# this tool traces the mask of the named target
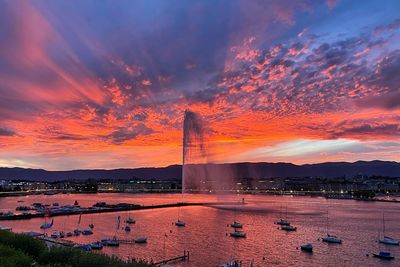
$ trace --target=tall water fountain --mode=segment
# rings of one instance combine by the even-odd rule
[[[182,179],[182,193],[199,192],[214,192],[223,190],[232,189],[233,180],[235,172],[230,169],[227,165],[218,165],[210,163],[210,154],[209,139],[210,133],[204,123],[204,122],[199,114],[189,110],[186,110],[184,114],[183,131],[183,152]]]

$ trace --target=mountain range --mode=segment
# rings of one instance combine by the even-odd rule
[[[345,176],[350,177],[357,175],[400,177],[400,163],[392,161],[358,161],[353,163],[345,162],[331,162],[311,164],[298,165],[290,163],[269,163],[265,162],[253,163],[248,162],[196,165],[196,168],[202,168],[207,169],[206,173],[213,174],[233,176],[235,178],[244,178],[249,177],[257,179],[261,178],[280,177],[328,177],[328,178]],[[54,181],[70,180],[101,179],[108,179],[119,180],[123,179],[164,180],[182,180],[182,165],[172,165],[165,167],[156,167],[125,169],[115,169],[109,170],[101,169],[97,169],[61,171],[49,171],[41,169],[14,168],[0,167],[0,179],[5,180]]]

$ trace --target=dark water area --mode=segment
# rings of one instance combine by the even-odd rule
[[[72,205],[76,199],[82,207],[90,206],[99,201],[104,201],[111,204],[122,202],[146,205],[151,205],[184,201],[191,202],[240,201],[245,198],[246,205],[229,206],[219,205],[211,207],[197,206],[99,214],[82,215],[81,221],[78,226],[78,215],[70,216],[54,217],[54,225],[49,234],[53,231],[71,231],[76,228],[84,229],[91,223],[95,224],[94,235],[65,238],[78,243],[88,243],[116,235],[119,239],[132,239],[141,236],[148,236],[148,244],[122,244],[116,248],[105,247],[101,253],[113,254],[123,258],[134,257],[157,261],[167,258],[182,255],[184,250],[190,251],[190,260],[172,264],[176,266],[188,267],[201,266],[217,266],[234,258],[243,260],[246,266],[250,266],[250,260],[254,259],[254,266],[400,266],[400,246],[377,245],[378,232],[382,230],[382,213],[385,213],[386,235],[400,239],[400,206],[396,203],[370,202],[304,197],[248,195],[232,196],[224,196],[189,194],[116,194],[72,194],[68,195],[8,197],[0,199],[0,211],[15,211],[15,207],[21,205],[30,205],[35,202],[51,204],[57,202],[61,205]],[[29,220],[11,221],[0,221],[1,225],[12,227],[14,232],[41,231],[39,227],[44,221],[43,217]],[[247,237],[243,239],[235,239],[229,236],[232,229],[226,226],[236,219],[243,224]],[[341,245],[328,244],[317,240],[327,232],[327,211],[329,211],[329,232],[336,235],[344,241]],[[297,232],[286,232],[278,229],[274,222],[281,216],[286,217],[297,228]],[[124,220],[130,216],[136,220],[129,234],[121,229],[115,230],[118,215]],[[397,257],[392,261],[385,261],[365,255],[379,250],[389,251]],[[296,249],[301,245],[309,242],[314,245],[314,254],[308,254]],[[186,223],[186,227],[178,228],[173,223],[178,217]]]

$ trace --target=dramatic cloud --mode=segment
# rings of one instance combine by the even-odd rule
[[[277,1],[239,0],[195,1],[96,1],[16,1],[1,2],[0,17],[0,164],[61,169],[85,167],[126,167],[174,164],[181,161],[182,126],[184,110],[189,109],[201,115],[207,130],[210,161],[275,161],[317,162],[323,153],[330,160],[378,159],[399,160],[400,88],[400,22],[398,1],[335,1],[327,0]],[[270,151],[286,151],[276,156],[267,156]],[[314,144],[319,148],[313,152],[307,152]],[[336,143],[342,150],[331,149]],[[293,149],[294,144],[303,149]],[[389,146],[377,144],[397,144]]]

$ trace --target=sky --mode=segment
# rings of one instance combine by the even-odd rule
[[[0,0],[0,166],[38,168],[57,170],[96,168],[128,168],[148,166],[163,166],[182,163],[182,128],[184,112],[188,109],[201,115],[206,131],[209,162],[292,162],[298,164],[333,161],[382,160],[400,161],[400,1],[396,0],[298,0],[252,0],[174,1],[156,0],[130,1],[84,0],[76,1],[62,0],[46,1]]]

